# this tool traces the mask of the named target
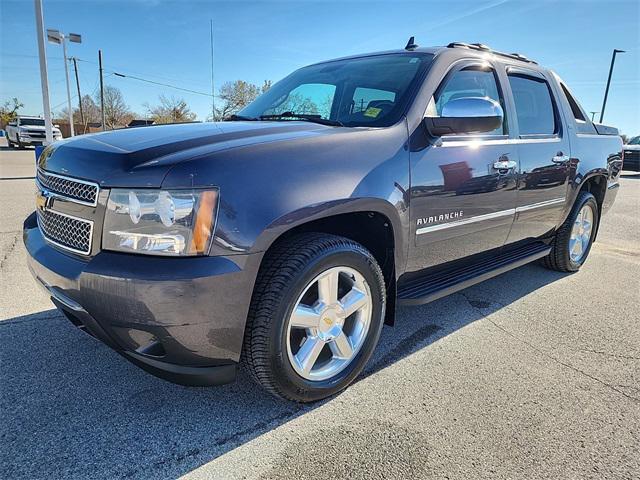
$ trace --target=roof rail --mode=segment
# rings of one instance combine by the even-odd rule
[[[537,64],[538,63],[530,59],[525,56],[518,53],[507,53],[496,51],[492,49],[488,46],[480,43],[475,43],[471,44],[463,42],[452,42],[447,45],[447,48],[466,48],[474,50],[489,52],[502,57],[510,58],[522,61],[529,63]]]

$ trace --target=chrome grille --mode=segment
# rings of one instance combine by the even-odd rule
[[[624,153],[624,160],[627,161],[631,161],[636,162],[640,161],[640,150],[625,150]]]
[[[84,204],[95,206],[97,199],[99,189],[97,184],[81,180],[71,178],[38,170],[37,177],[40,184],[46,189],[52,192]]]
[[[37,209],[38,225],[45,238],[49,241],[65,249],[85,255],[89,254],[91,250],[91,242],[93,226],[93,222],[53,211]]]

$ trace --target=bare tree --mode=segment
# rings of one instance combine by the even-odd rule
[[[269,80],[264,80],[262,87],[242,80],[235,80],[237,81],[224,83],[220,88],[217,96],[221,102],[216,102],[217,106],[215,114],[215,120],[221,120],[236,113],[258,97],[257,96],[265,92],[271,88],[272,82]],[[208,120],[212,120],[209,116]]]
[[[236,113],[253,100],[260,94],[260,87],[242,80],[235,80],[237,81],[224,83],[219,90],[218,97],[222,102],[216,110],[216,116],[215,120],[220,120]]]
[[[164,95],[159,95],[160,105],[152,107],[147,103],[145,106],[150,117],[158,124],[169,123],[189,122],[196,119],[196,114],[190,110],[190,108],[183,98],[167,97]]]
[[[105,121],[107,127],[111,129],[119,126],[123,126],[127,124],[133,119],[133,115],[130,111],[125,101],[122,93],[118,88],[108,85],[104,87],[104,99]],[[95,103],[100,104],[100,97],[98,92]]]
[[[84,95],[81,100],[84,118],[83,131],[86,131],[88,124],[93,123],[101,123],[101,114],[100,107],[96,103],[92,97],[88,95]],[[82,117],[78,108],[73,108],[73,118],[74,124],[82,124]],[[68,109],[64,108],[60,113],[56,115],[59,118],[68,118]]]
[[[14,97],[10,100],[6,101],[0,108],[0,127],[3,127],[17,116],[17,111],[24,106],[18,99]]]

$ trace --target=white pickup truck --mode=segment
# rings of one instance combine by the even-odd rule
[[[20,116],[8,123],[5,129],[8,145],[10,147],[16,146],[23,149],[26,145],[38,146],[44,144],[46,137],[45,126],[45,122],[43,118],[30,116]],[[53,131],[53,140],[59,140],[63,138],[59,128],[54,126]]]

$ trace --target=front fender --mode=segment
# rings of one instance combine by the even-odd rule
[[[382,215],[387,218],[391,225],[394,237],[394,244],[395,266],[402,266],[406,260],[408,241],[408,215],[404,215],[389,201],[376,198],[349,198],[328,202],[318,205],[312,205],[292,211],[278,218],[262,231],[256,240],[254,246],[254,251],[266,251],[276,240],[289,231],[307,223],[343,214],[372,212]]]

